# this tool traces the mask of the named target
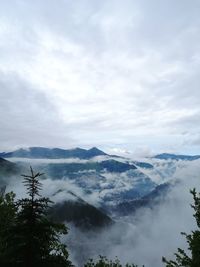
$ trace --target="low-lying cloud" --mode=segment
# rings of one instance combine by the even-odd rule
[[[187,244],[184,237],[179,232],[190,232],[191,230],[196,228],[194,219],[192,215],[193,211],[190,206],[192,202],[192,197],[189,190],[195,187],[200,191],[199,180],[200,166],[198,161],[193,162],[184,162],[184,167],[178,167],[174,175],[173,179],[177,179],[180,181],[170,192],[163,203],[157,205],[152,209],[140,209],[136,215],[120,219],[116,224],[110,228],[99,233],[88,232],[88,234],[80,232],[72,226],[69,234],[68,241],[70,245],[73,249],[71,253],[72,257],[81,267],[83,264],[83,259],[90,257],[96,257],[101,254],[113,259],[116,255],[123,263],[130,262],[134,262],[141,265],[143,264],[147,267],[158,267],[163,266],[161,259],[163,255],[169,259],[173,258],[173,254],[179,246],[187,251]],[[80,247],[84,247],[86,249],[81,251]]]
[[[123,263],[128,262],[134,262],[141,265],[143,264],[147,267],[158,267],[162,266],[161,258],[164,256],[171,259],[178,246],[187,250],[187,244],[184,237],[180,235],[180,232],[189,232],[195,228],[195,222],[192,215],[193,211],[190,206],[192,202],[192,197],[189,190],[195,187],[200,191],[199,181],[200,167],[199,160],[194,161],[173,161],[173,174],[163,181],[179,181],[171,190],[162,202],[153,207],[153,209],[147,208],[138,210],[136,214],[118,218],[115,225],[109,227],[98,232],[93,231],[83,232],[78,229],[71,224],[69,234],[64,240],[68,245],[72,259],[79,266],[83,266],[83,262],[89,257],[96,257],[101,254],[113,259],[116,255]],[[70,191],[92,204],[98,206],[99,195],[98,191],[90,196],[80,187],[65,177],[63,180],[52,180],[48,178],[43,180],[43,194],[58,203],[68,199],[76,201],[75,197],[69,193]],[[15,179],[6,191],[14,190],[19,197],[26,196],[20,180]],[[160,180],[156,177],[157,182],[163,182],[162,172],[165,174],[167,167],[170,168],[169,162],[157,160],[156,168],[161,172],[155,172],[156,176],[160,173]]]

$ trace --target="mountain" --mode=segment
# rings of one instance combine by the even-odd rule
[[[17,164],[11,162],[2,158],[0,158],[0,176],[7,176],[18,173],[19,171],[19,166],[18,168]]]
[[[61,178],[65,176],[74,177],[74,175],[78,173],[79,177],[82,173],[94,171],[97,172],[101,172],[105,170],[112,173],[122,173],[131,170],[137,169],[134,165],[127,163],[120,162],[115,160],[105,160],[107,161],[96,162],[76,163],[54,163],[48,164],[45,170],[48,174],[54,178]]]
[[[80,191],[90,199],[95,199],[99,204],[104,209],[111,204],[114,204],[124,201],[132,200],[141,197],[150,192],[156,187],[156,184],[146,175],[135,167],[135,165],[127,163],[119,162],[115,160],[106,160],[108,161],[97,162],[75,163],[64,163],[48,164],[41,169],[51,178],[55,180],[55,182],[60,179],[68,184],[75,186],[76,190]]]
[[[56,204],[52,211],[56,220],[64,220],[75,223],[77,226],[86,228],[92,225],[94,227],[100,227],[109,223],[110,219],[102,210],[111,215],[114,206],[118,207],[122,203],[129,203],[134,200],[142,198],[153,190],[157,186],[147,174],[143,173],[142,169],[152,169],[155,167],[149,163],[143,162],[131,161],[127,159],[113,158],[97,148],[93,148],[88,150],[78,148],[71,150],[67,150],[55,148],[53,149],[38,147],[33,147],[26,150],[21,149],[8,153],[3,153],[3,156],[7,158],[17,157],[21,159],[19,166],[23,167],[23,173],[26,173],[29,164],[34,164],[34,169],[44,172],[46,176],[44,179],[48,178],[54,180],[55,187],[60,184],[76,193],[78,192],[84,199],[76,198],[71,200],[72,193],[68,194],[65,198],[62,197],[62,202],[52,199]],[[39,161],[34,162],[34,158],[43,159],[53,159],[74,158],[85,159],[82,161],[75,159],[62,163],[58,160],[52,161]],[[8,165],[8,171],[12,172],[12,168],[17,165],[2,158],[3,163]],[[96,156],[107,156],[96,159],[89,160]],[[30,158],[27,164],[22,158]],[[93,206],[98,204],[101,210]]]
[[[163,201],[168,193],[172,189],[173,185],[172,184],[168,182],[169,183],[164,183],[155,187],[151,192],[142,197],[141,198],[122,202],[117,205],[113,207],[112,206],[112,211],[115,215],[120,216],[126,216],[132,214],[134,214],[138,209],[148,207],[148,208],[152,208],[154,207]]]
[[[142,162],[134,161],[133,164],[138,167],[146,169],[152,169],[155,167],[151,164],[146,162]]]
[[[58,148],[54,148],[36,147],[31,147],[27,149],[19,149],[12,152],[6,152],[0,153],[0,157],[7,158],[16,157],[23,158],[48,159],[72,158],[87,159],[94,158],[92,157],[99,156],[103,156],[107,155],[107,154],[95,147],[92,148],[88,150],[84,149],[78,148],[67,150]]]
[[[165,153],[161,153],[163,154],[159,154],[155,156],[154,157],[154,158],[164,160],[180,160],[191,161],[195,160],[200,159],[200,155],[196,155],[192,156],[188,155],[181,155],[173,154]]]
[[[13,175],[19,175],[20,173],[20,169],[18,165],[2,158],[0,158],[0,196],[4,191],[5,193],[5,189]]]
[[[72,195],[69,197],[72,199],[65,200],[62,202],[56,204],[52,207],[50,211],[50,215],[53,219],[54,221],[59,222],[66,222],[71,223],[71,222],[76,226],[82,229],[92,229],[104,227],[110,225],[114,223],[111,218],[101,211],[95,207],[89,204],[85,201],[72,192],[68,191],[68,195]],[[62,190],[60,190],[56,193],[58,194],[62,192]]]
[[[107,160],[105,161],[99,162],[100,169],[105,169],[110,172],[118,172],[120,173],[125,172],[129,170],[132,170],[137,169],[135,165],[114,160]]]

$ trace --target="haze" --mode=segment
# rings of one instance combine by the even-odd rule
[[[96,146],[107,151],[141,151],[145,154],[163,151],[194,154],[200,152],[200,92],[199,88],[200,80],[200,54],[199,50],[200,32],[200,1],[172,0],[166,1],[152,0],[96,1],[88,0],[84,1],[60,0],[39,1],[21,0],[6,1],[2,0],[0,6],[0,115],[1,132],[0,147],[1,151],[19,147],[36,146],[59,147],[69,148],[77,146],[86,147]]]

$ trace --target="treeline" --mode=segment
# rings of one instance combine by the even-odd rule
[[[27,191],[27,197],[17,200],[16,201],[14,192],[6,193],[2,192],[0,196],[0,267],[74,267],[73,263],[69,260],[69,254],[66,245],[60,241],[60,236],[67,234],[68,230],[64,224],[56,223],[49,217],[49,209],[52,203],[49,198],[42,197],[40,193],[42,185],[38,178],[44,174],[40,173],[35,173],[31,167],[30,170],[30,175],[22,175],[24,179],[23,182]],[[166,267],[200,267],[200,195],[194,190],[191,191],[195,203],[192,206],[197,225],[197,230],[188,235],[184,233],[181,233],[187,237],[188,247],[191,253],[188,256],[185,251],[179,248],[175,256],[175,260],[162,259]],[[86,263],[82,265],[85,267],[123,267],[118,259],[110,260],[105,257],[100,256],[97,261],[91,259]],[[139,267],[133,263],[131,264],[126,264],[125,267]]]

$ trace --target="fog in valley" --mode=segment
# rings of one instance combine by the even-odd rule
[[[170,182],[172,186],[166,196],[152,208],[147,207],[138,209],[136,213],[125,216],[114,217],[115,223],[102,229],[96,230],[92,229],[82,230],[73,225],[73,223],[67,223],[69,230],[69,234],[62,238],[68,246],[70,252],[70,256],[75,264],[81,266],[86,259],[91,257],[95,258],[99,255],[104,255],[113,260],[116,256],[124,263],[129,262],[133,262],[140,265],[144,264],[147,267],[159,267],[163,265],[161,260],[163,256],[171,259],[178,246],[187,250],[187,244],[184,237],[179,232],[189,232],[195,228],[195,222],[192,215],[193,211],[190,206],[192,202],[192,197],[189,191],[193,188],[200,190],[199,180],[200,166],[200,160],[190,161],[166,161],[150,159],[145,160],[154,165],[153,169],[143,170],[153,181],[159,184]],[[45,174],[42,181],[43,185],[43,195],[50,197],[56,203],[61,203],[67,200],[75,201],[75,197],[68,192],[72,192],[92,205],[99,207],[102,201],[101,194],[94,190],[92,194],[87,194],[84,189],[74,183],[72,179],[68,179],[68,177],[62,177],[62,179],[53,179]],[[20,177],[11,178],[7,191],[14,190],[19,198],[26,195]],[[34,167],[42,170],[47,162],[42,160],[35,162],[29,159],[18,162],[24,166],[24,171],[27,171],[29,165],[32,161]],[[80,160],[72,159],[66,162],[80,162]],[[119,173],[114,179],[122,179]],[[58,162],[64,162],[63,159]]]
[[[179,247],[187,251],[188,244],[181,232],[189,233],[197,227],[191,206],[193,199],[190,190],[194,188],[200,193],[200,18],[200,0],[194,0],[150,0],[50,0],[46,1],[36,0],[0,0],[0,174],[0,195],[4,200],[5,192],[13,191],[16,195],[15,201],[28,197],[21,174],[30,174],[30,165],[36,171],[44,174],[38,177],[43,185],[41,195],[53,201],[52,206],[44,212],[51,221],[66,224],[69,229],[67,236],[61,236],[62,241],[66,244],[71,260],[76,267],[83,267],[89,258],[97,259],[100,254],[114,261],[116,256],[123,265],[127,263],[148,267],[165,267],[161,257],[171,260]],[[5,261],[10,261],[10,252],[5,248]],[[0,247],[0,267],[1,263],[1,245]],[[39,247],[31,242],[32,247]],[[8,224],[9,219],[1,228]],[[54,253],[54,248],[48,256]]]

